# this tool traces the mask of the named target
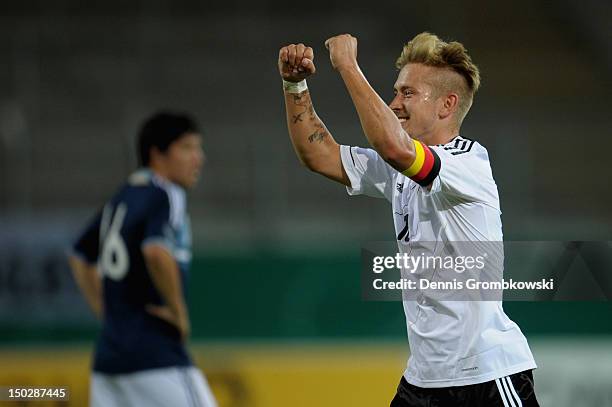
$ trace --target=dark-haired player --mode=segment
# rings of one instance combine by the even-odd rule
[[[186,115],[164,112],[152,116],[143,124],[138,139],[138,151],[141,168],[132,174],[86,228],[75,244],[69,259],[77,284],[93,311],[102,320],[102,329],[95,348],[90,399],[91,406],[217,406],[203,374],[193,365],[185,345],[190,329],[189,317],[185,299],[186,280],[191,256],[191,235],[184,190],[195,186],[203,161],[201,137],[194,121]]]

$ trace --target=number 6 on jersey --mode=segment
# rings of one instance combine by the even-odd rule
[[[127,272],[129,264],[129,255],[125,244],[120,233],[121,229],[127,210],[126,205],[122,203],[117,206],[114,216],[112,216],[112,206],[108,205],[104,208],[100,230],[101,254],[99,264],[101,274],[106,276],[115,281],[118,281],[124,278]]]

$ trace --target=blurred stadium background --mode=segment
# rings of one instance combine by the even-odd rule
[[[483,85],[461,134],[479,140],[489,150],[502,201],[505,238],[511,240],[610,240],[612,196],[609,186],[610,118],[609,105],[612,46],[610,2],[593,0],[529,1],[352,2],[314,0],[292,4],[277,0],[254,2],[91,1],[62,0],[2,3],[0,12],[0,385],[70,385],[72,406],[86,405],[90,351],[98,328],[70,277],[63,253],[77,231],[135,166],[134,135],[143,117],[163,107],[190,111],[203,123],[207,160],[201,185],[190,196],[195,248],[190,295],[194,354],[205,371],[222,406],[388,406],[409,354],[401,304],[362,301],[359,283],[360,247],[366,241],[391,239],[392,224],[385,202],[362,198],[348,199],[343,189],[301,168],[294,156],[285,128],[282,94],[275,61],[280,46],[294,41],[313,45],[319,74],[309,82],[317,110],[339,142],[365,146],[357,117],[339,77],[332,70],[322,43],[329,36],[348,31],[359,38],[360,63],[374,87],[389,100],[396,74],[393,64],[404,42],[424,29],[465,43],[483,74]],[[612,406],[612,308],[608,302],[508,302],[504,308],[526,333],[540,367],[534,376],[542,406]]]

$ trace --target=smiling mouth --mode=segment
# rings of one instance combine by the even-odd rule
[[[398,118],[401,124],[402,123],[403,123],[407,121],[409,119],[407,118]]]

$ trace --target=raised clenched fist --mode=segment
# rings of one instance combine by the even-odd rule
[[[286,81],[293,82],[298,82],[314,74],[316,70],[313,60],[314,60],[314,54],[312,48],[300,43],[296,45],[291,44],[281,48],[279,52],[278,66],[281,77]]]
[[[339,70],[345,67],[356,66],[357,64],[357,39],[349,34],[342,34],[328,39],[325,43],[326,48],[329,50],[330,60],[334,69]]]

